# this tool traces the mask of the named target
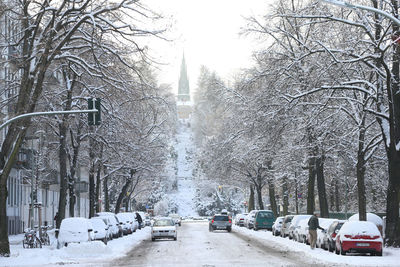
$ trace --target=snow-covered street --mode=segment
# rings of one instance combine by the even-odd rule
[[[54,241],[51,246],[40,249],[23,249],[16,236],[11,238],[12,243],[11,247],[12,255],[8,258],[0,258],[0,266],[58,266],[62,265],[81,266],[398,266],[398,260],[400,256],[400,249],[385,248],[383,257],[362,256],[358,255],[342,256],[319,249],[311,250],[307,245],[284,238],[273,236],[270,231],[255,231],[240,227],[234,226],[232,232],[220,231],[208,232],[208,221],[184,221],[181,227],[178,227],[178,241],[166,240],[151,241],[149,226],[131,235],[110,241],[107,246],[100,242],[94,242],[78,244],[72,244],[59,250],[55,248]]]

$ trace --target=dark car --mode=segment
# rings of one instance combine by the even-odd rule
[[[331,252],[333,252],[335,249],[335,245],[337,233],[338,233],[345,221],[343,220],[339,220],[333,222],[328,229],[323,239],[323,247],[327,249]]]
[[[209,222],[209,231],[220,230],[226,230],[229,232],[231,232],[232,226],[232,220],[230,216],[229,215],[217,214],[218,215],[214,215],[212,219]]]

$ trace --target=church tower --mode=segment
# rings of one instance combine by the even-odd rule
[[[178,101],[183,102],[189,102],[190,100],[190,93],[189,82],[187,72],[187,68],[185,60],[185,56],[183,55],[180,71],[179,83],[178,90]]]

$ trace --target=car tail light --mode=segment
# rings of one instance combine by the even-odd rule
[[[349,235],[343,235],[347,238],[353,238],[353,236]]]
[[[213,223],[214,223],[214,219],[210,222]]]
[[[336,233],[332,233],[332,238],[335,238],[337,234]]]
[[[230,219],[229,218],[229,223],[232,223]]]
[[[258,225],[258,222],[254,223],[257,225]]]

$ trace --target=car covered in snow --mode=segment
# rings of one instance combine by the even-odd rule
[[[326,249],[327,249],[331,252],[333,252],[335,249],[336,238],[337,234],[343,225],[346,221],[344,220],[336,220],[328,227],[327,232],[323,238],[323,248]]]
[[[110,212],[99,212],[94,215],[101,218],[107,218],[110,223],[109,227],[111,227],[113,235],[113,238],[117,238],[123,236],[123,231],[122,226],[119,221],[115,214]]]
[[[94,240],[99,240],[104,242],[104,244],[107,244],[108,240],[109,240],[110,236],[108,232],[109,227],[105,224],[104,220],[98,217],[93,217],[89,219],[93,226],[94,234]]]
[[[378,228],[374,223],[366,221],[348,221],[343,224],[336,237],[336,243],[335,250],[336,254],[346,255],[346,253],[369,253],[372,255],[382,256],[383,250],[383,239]]]
[[[289,236],[289,239],[293,239],[294,235],[294,231],[299,227],[298,225],[300,221],[305,219],[309,219],[312,215],[294,215],[292,219],[289,227],[287,231],[287,235]]]
[[[244,224],[246,228],[251,229],[254,227],[254,221],[257,210],[253,210],[249,212],[245,219],[245,220]]]
[[[307,243],[308,245],[308,224],[309,218],[305,218],[307,219],[303,219],[298,223],[298,227],[294,230],[293,239],[301,243]]]
[[[121,224],[124,236],[125,235],[130,234],[134,232],[135,225],[134,227],[133,223],[134,225],[135,217],[130,213],[117,213],[116,216]]]
[[[384,222],[382,218],[377,215],[373,213],[367,213],[366,216],[367,216],[366,221],[369,221],[375,224],[378,228],[382,236],[383,236],[384,233],[383,228]],[[352,221],[359,221],[359,214],[357,213],[353,215],[347,220]]]
[[[277,217],[273,225],[272,226],[272,235],[278,236],[279,234],[280,236],[280,233],[282,225],[284,218],[282,215],[281,217]]]
[[[176,224],[180,226],[181,226],[181,216],[178,214],[169,214],[169,217],[173,219],[175,223]]]
[[[160,217],[155,219],[153,224],[151,227],[151,237],[153,242],[157,239],[161,239],[170,238],[176,240],[177,240],[177,230],[175,222],[172,218],[168,217]]]
[[[282,238],[283,237],[284,237],[288,236],[289,232],[289,228],[291,224],[292,218],[293,220],[294,215],[286,215],[284,218],[282,225],[280,234]]]
[[[332,224],[333,222],[337,221],[337,219],[321,218],[319,218],[319,226],[325,230],[317,229],[317,238],[316,245],[317,247],[325,249],[325,245],[324,241],[325,235],[329,234],[328,233],[328,231],[327,231]]]
[[[248,214],[249,213],[245,213],[241,214],[237,214],[235,217],[235,221],[234,219],[235,225],[240,226],[242,226],[240,227],[244,226],[244,222],[246,217]]]
[[[78,217],[67,218],[63,219],[60,226],[58,238],[57,243],[57,248],[62,248],[60,247],[66,246],[70,243],[77,243],[88,242],[94,240],[95,238],[93,225],[89,219]]]

